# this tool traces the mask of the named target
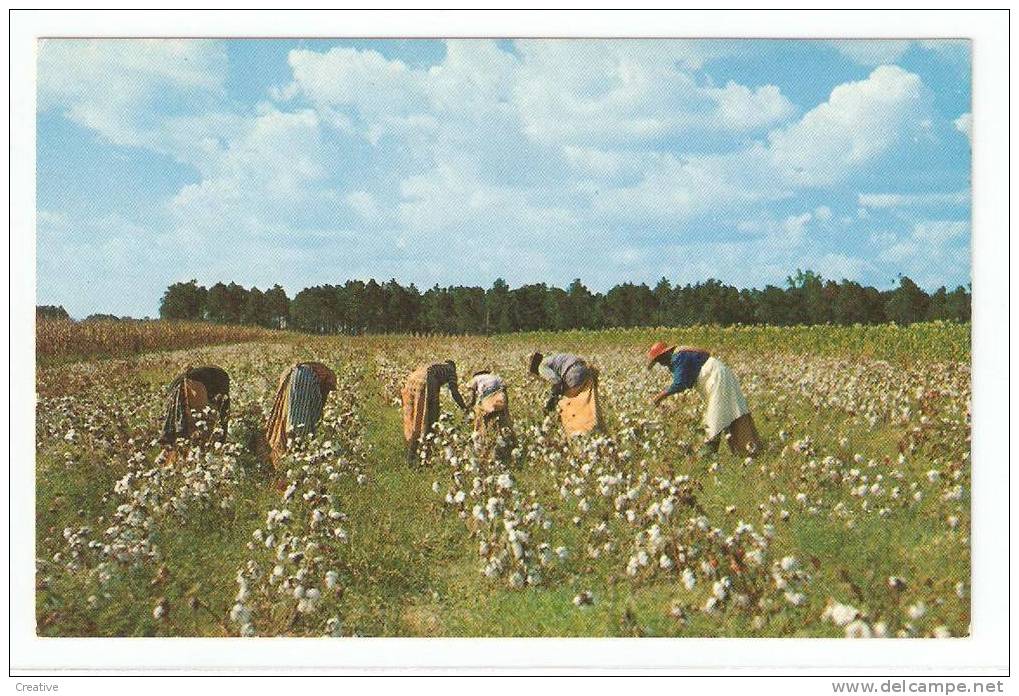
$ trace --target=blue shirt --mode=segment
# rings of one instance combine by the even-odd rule
[[[673,394],[687,390],[695,385],[701,369],[705,362],[710,356],[708,352],[689,350],[674,352],[671,361],[671,369],[674,377],[673,382],[666,391],[666,394]]]

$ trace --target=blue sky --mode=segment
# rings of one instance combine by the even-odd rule
[[[222,280],[263,288],[278,281],[292,294],[309,285],[372,277],[430,285],[547,282],[564,286],[576,276],[598,291],[620,282],[694,282],[712,277],[743,287],[780,284],[799,267],[888,288],[902,272],[928,289],[970,282],[970,45],[959,41],[622,40],[288,41],[46,40],[40,45],[37,118],[38,304],[62,304],[76,318],[95,312],[154,316],[166,285],[193,278],[206,285]]]

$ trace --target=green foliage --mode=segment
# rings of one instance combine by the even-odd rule
[[[66,310],[61,306],[46,305],[36,306],[36,319],[55,320],[70,320],[70,317]]]
[[[962,286],[949,293],[944,287],[929,296],[906,276],[900,277],[899,286],[886,292],[846,280],[836,283],[808,270],[797,270],[784,288],[739,289],[715,279],[675,287],[664,277],[652,288],[646,284],[622,283],[604,293],[593,293],[577,278],[565,290],[539,283],[511,289],[501,277],[489,288],[436,285],[422,293],[413,285],[404,288],[395,279],[385,282],[350,280],[342,285],[321,285],[300,290],[291,303],[279,285],[264,293],[255,288],[248,290],[234,283],[217,283],[207,291],[193,281],[169,286],[160,309],[164,318],[206,319],[219,323],[243,323],[322,334],[428,333],[433,334],[499,334],[525,331],[622,328],[646,326],[745,325],[791,326],[836,324],[845,326],[891,322],[904,325],[930,320],[965,322],[970,318],[970,293]]]

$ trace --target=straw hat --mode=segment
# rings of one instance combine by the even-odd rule
[[[650,369],[658,358],[662,355],[670,351],[675,349],[675,346],[668,346],[664,341],[657,341],[647,352],[647,357],[648,361],[647,368]]]

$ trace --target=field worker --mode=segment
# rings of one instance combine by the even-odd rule
[[[736,377],[724,363],[710,355],[708,351],[698,348],[669,346],[660,340],[647,351],[648,369],[657,364],[669,369],[674,376],[670,386],[652,398],[652,403],[656,406],[671,395],[693,388],[697,390],[706,405],[703,420],[707,440],[701,450],[702,455],[717,452],[721,437],[727,438],[731,453],[743,455],[754,455],[761,450],[761,443],[746,401]]]
[[[329,368],[319,362],[302,362],[286,368],[280,376],[274,402],[266,422],[265,433],[270,459],[275,467],[288,449],[288,437],[314,435],[322,415],[324,404],[330,392],[336,389],[337,383],[335,373]]]
[[[529,356],[528,369],[532,375],[540,376],[551,383],[551,391],[544,408],[547,414],[558,407],[561,422],[568,437],[602,429],[602,418],[598,395],[598,371],[589,365],[580,357],[567,353],[555,353],[545,356],[538,351]]]
[[[487,369],[475,372],[466,388],[468,396],[467,401],[468,408],[474,407],[474,431],[482,437],[489,434],[512,428],[512,422],[509,411],[507,390],[504,382],[500,375],[494,373]]]
[[[218,418],[217,426],[221,429],[220,440],[225,441],[229,415],[229,375],[222,369],[214,365],[194,368],[189,367],[169,385],[166,411],[160,441],[164,446],[172,446],[179,438],[188,439],[196,430],[196,421],[207,421],[204,411],[209,406]]]
[[[447,386],[452,397],[459,407],[466,413],[468,408],[458,389],[456,367],[453,360],[419,367],[408,376],[401,392],[403,415],[404,434],[407,445],[407,462],[413,465],[418,459],[420,447],[439,418],[439,404],[440,390],[443,386]]]

